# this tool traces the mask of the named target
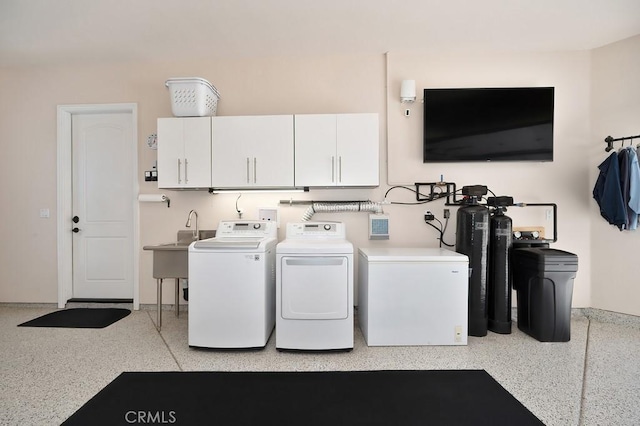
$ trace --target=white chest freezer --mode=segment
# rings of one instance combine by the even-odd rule
[[[358,258],[359,274],[358,278],[359,292],[358,320],[367,344],[371,346],[463,345],[467,345],[468,307],[468,256],[448,250],[437,248],[360,248]]]

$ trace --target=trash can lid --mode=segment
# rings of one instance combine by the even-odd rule
[[[546,270],[552,270],[556,267],[561,267],[563,271],[569,271],[567,270],[577,271],[578,261],[578,257],[576,254],[561,250],[542,247],[532,247],[528,248],[516,248],[513,252],[514,260],[526,262],[532,262],[545,269]]]

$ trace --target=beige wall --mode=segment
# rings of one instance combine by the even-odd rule
[[[542,203],[556,203],[558,207],[558,241],[552,247],[576,253],[580,261],[579,270],[574,285],[573,305],[579,307],[590,306],[590,217],[588,213],[588,163],[585,148],[589,142],[590,57],[588,52],[571,52],[565,53],[506,55],[426,55],[388,54],[389,100],[388,104],[389,166],[389,181],[393,184],[437,181],[442,174],[445,180],[456,182],[458,188],[464,185],[483,184],[498,195],[512,195],[517,202]],[[403,115],[406,105],[399,102],[400,83],[404,79],[415,79],[420,100],[423,88],[466,87],[555,86],[554,162],[422,164],[422,104],[418,102],[409,107],[412,111],[410,118]],[[512,208],[506,213],[514,219],[514,226],[528,226],[543,225],[547,233],[552,233],[552,222],[537,208],[542,217],[532,221],[533,208]],[[438,215],[442,214],[443,202],[434,202],[428,206]]]
[[[591,165],[590,170],[590,182],[595,182],[597,175],[597,166],[611,154],[605,152],[604,138],[609,135],[615,138],[640,134],[640,35],[620,42],[597,49],[592,52],[593,69],[591,110],[592,122],[592,136],[588,151]],[[638,261],[640,257],[640,230],[621,232],[601,218],[595,202],[590,202],[592,245],[592,307],[636,315],[640,315],[640,269]],[[621,142],[615,142],[615,149],[621,147]],[[640,144],[640,140],[636,139],[634,145]]]
[[[460,185],[485,184],[497,193],[515,196],[518,201],[558,203],[560,218],[558,247],[579,254],[580,266],[574,292],[574,307],[591,306],[591,225],[593,217],[590,195],[592,157],[594,153],[589,117],[591,81],[590,52],[573,52],[552,54],[449,56],[410,55],[405,54],[248,59],[116,64],[74,64],[51,68],[0,69],[0,176],[2,180],[1,235],[12,244],[0,247],[0,302],[57,302],[56,219],[56,106],[61,104],[137,102],[138,106],[140,193],[159,192],[153,183],[143,182],[143,171],[151,169],[156,153],[145,146],[146,136],[155,132],[157,117],[172,116],[165,81],[169,77],[196,76],[208,79],[222,92],[218,115],[353,112],[376,112],[380,114],[381,186],[374,189],[316,190],[303,194],[245,194],[237,201],[248,219],[256,216],[258,207],[276,205],[280,199],[348,200],[381,200],[390,184],[437,180],[441,174]],[[411,118],[404,118],[399,100],[399,83],[403,78],[417,79],[418,87],[475,86],[524,86],[551,85],[556,87],[556,159],[553,163],[426,166],[420,162],[421,103],[413,104]],[[215,228],[219,219],[236,219],[235,206],[237,195],[187,191],[168,191],[172,201],[169,209],[163,204],[140,204],[140,246],[171,241],[177,229],[183,229],[190,208],[199,211],[201,229]],[[388,205],[384,210],[391,215],[391,240],[371,242],[367,238],[367,214],[318,214],[313,219],[342,220],[347,223],[348,237],[356,246],[438,246],[435,232],[421,221],[426,208],[442,218],[442,201],[423,206]],[[155,303],[155,282],[151,275],[151,252],[140,252],[140,303]],[[281,222],[298,221],[305,208],[280,206]],[[392,201],[413,201],[414,194],[397,188],[387,198]],[[51,219],[38,218],[39,208],[51,208]],[[444,240],[453,243],[455,225],[451,223]],[[165,301],[173,301],[171,286],[165,286]],[[390,175],[387,180],[387,149]]]
[[[385,123],[384,57],[380,54],[348,57],[256,58],[243,60],[109,64],[72,64],[60,67],[0,69],[0,112],[0,176],[2,180],[1,235],[12,244],[0,248],[0,266],[3,273],[0,282],[0,302],[26,302],[53,303],[57,302],[56,210],[56,106],[62,104],[134,102],[138,104],[138,132],[140,193],[159,192],[155,183],[143,182],[143,170],[151,170],[157,153],[146,147],[146,136],[156,131],[156,118],[171,116],[169,94],[163,83],[170,77],[200,76],[212,82],[221,91],[218,115],[353,112],[374,112],[380,114],[380,143],[383,148]],[[206,191],[169,191],[171,209],[164,204],[140,204],[140,246],[172,241],[178,229],[183,229],[190,209],[198,209],[201,229],[215,228],[220,219],[237,219],[235,208],[236,194],[209,195]],[[276,205],[281,198],[336,199],[377,199],[383,188],[350,190],[319,190],[306,194],[243,194],[238,205],[246,211],[245,218],[256,218],[258,207]],[[155,281],[151,275],[151,252],[140,251],[140,303],[155,303]],[[349,236],[358,246],[367,242],[367,216],[354,214],[339,217],[347,222]],[[299,221],[304,211],[303,207],[281,207],[282,222]],[[52,217],[44,220],[38,217],[40,208],[50,208]],[[164,301],[173,301],[171,285],[165,287]],[[338,220],[335,216],[317,215],[319,219]],[[387,174],[382,170],[382,182]]]

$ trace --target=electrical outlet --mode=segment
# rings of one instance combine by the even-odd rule
[[[145,171],[145,181],[157,181],[157,172],[156,170],[153,170],[149,171]]]
[[[457,324],[454,328],[454,340],[456,343],[460,343],[462,340],[462,326],[458,325]]]
[[[444,209],[444,210],[443,214],[445,219],[451,218],[450,217],[450,210],[448,209]]]

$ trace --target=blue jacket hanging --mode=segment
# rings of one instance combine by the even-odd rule
[[[600,208],[600,213],[609,223],[618,226],[621,230],[627,220],[626,207],[623,201],[622,191],[620,183],[620,172],[617,152],[613,152],[609,157],[598,166],[600,172],[593,190],[593,196]]]
[[[622,195],[623,203],[625,207],[625,223],[621,229],[629,229],[629,218],[628,205],[630,198],[630,160],[629,153],[628,149],[624,148],[618,151],[618,160],[620,176],[620,186]]]
[[[636,150],[631,147],[627,148],[629,154],[630,164],[630,196],[627,213],[629,220],[629,230],[635,230],[638,226],[638,217],[640,213],[640,167]]]

